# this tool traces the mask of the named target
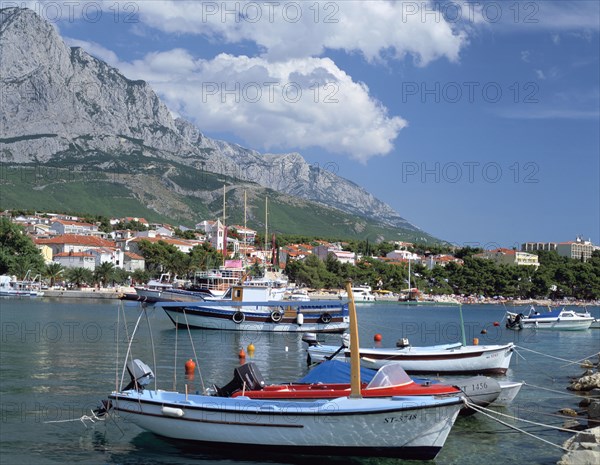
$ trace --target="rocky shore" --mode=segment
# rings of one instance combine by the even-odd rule
[[[600,353],[597,364],[587,360],[580,365],[586,370],[582,375],[572,380],[571,384],[566,388],[573,391],[584,392],[591,396],[583,398],[579,405],[584,409],[583,414],[587,413],[588,421],[588,426],[592,426],[592,428],[581,431],[566,441],[562,446],[569,450],[562,457],[557,465],[595,465],[600,464],[600,426],[593,426],[600,424],[600,374],[599,370],[600,364]]]

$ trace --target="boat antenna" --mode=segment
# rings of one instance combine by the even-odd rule
[[[346,282],[346,290],[349,301],[348,303],[350,324],[350,343],[351,365],[351,389],[350,398],[362,398],[361,392],[360,363],[359,341],[358,330],[358,325],[356,311],[352,289],[352,280],[349,278]]]

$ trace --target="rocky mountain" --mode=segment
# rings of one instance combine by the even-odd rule
[[[168,215],[169,205],[156,206],[141,194],[150,182],[160,182],[149,191],[163,190],[214,202],[218,186],[201,186],[189,179],[190,173],[225,176],[231,186],[258,185],[298,199],[317,203],[392,229],[397,229],[428,241],[431,237],[406,221],[397,212],[359,186],[322,167],[312,166],[298,153],[280,154],[264,154],[230,143],[208,138],[188,121],[173,118],[167,108],[146,82],[129,80],[116,69],[76,47],[68,47],[53,26],[44,21],[31,10],[19,8],[0,9],[0,88],[3,96],[0,111],[0,161],[6,166],[50,165],[76,171],[93,166],[97,169],[125,174],[123,183],[135,187],[136,195],[151,209]]]

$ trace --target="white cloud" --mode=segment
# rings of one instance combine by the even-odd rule
[[[326,49],[343,50],[347,52],[359,52],[370,62],[383,56],[401,59],[410,54],[418,65],[424,65],[443,56],[452,61],[458,61],[460,49],[466,44],[466,34],[456,28],[441,15],[428,10],[431,6],[430,1],[414,2],[379,1],[307,2],[246,2],[234,1],[212,2],[164,0],[138,3],[141,20],[150,26],[169,33],[201,34],[206,36],[217,37],[231,43],[252,41],[264,51],[263,56],[272,61],[322,55]]]
[[[530,61],[530,51],[526,50],[522,51],[521,52],[521,60],[524,62],[529,63]]]
[[[143,59],[128,63],[119,61],[115,54],[96,44],[70,40],[116,67],[130,79],[143,79],[149,82],[173,112],[191,120],[204,132],[231,132],[252,146],[270,150],[286,150],[298,148],[320,147],[332,153],[347,154],[362,163],[374,156],[388,154],[393,148],[393,142],[407,122],[398,116],[389,116],[385,107],[371,96],[366,84],[355,82],[329,58],[302,58],[273,62],[260,57],[237,56],[221,54],[211,60],[195,59],[187,50],[179,49],[146,55]]]
[[[535,71],[538,79],[543,80],[547,79],[543,71],[539,69],[536,69]]]

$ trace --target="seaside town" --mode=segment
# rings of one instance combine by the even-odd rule
[[[600,465],[600,208],[598,161],[600,90],[600,1],[475,2],[387,0],[342,2],[161,0],[157,2],[10,0],[0,6],[0,464],[310,465],[406,465],[421,461],[443,465]]]
[[[444,276],[444,269],[460,270],[465,264],[465,255],[472,260],[486,260],[502,269],[526,270],[530,281],[540,266],[539,253],[548,253],[584,264],[594,257],[600,260],[600,246],[579,237],[572,241],[523,243],[520,250],[501,248],[486,250],[448,246],[422,245],[399,241],[362,244],[363,248],[343,241],[332,242],[311,237],[301,243],[287,242],[280,246],[276,235],[266,232],[261,236],[258,231],[242,225],[225,225],[221,219],[200,221],[193,229],[148,221],[138,217],[110,218],[103,221],[88,221],[78,216],[50,212],[29,214],[5,211],[0,216],[3,220],[19,227],[34,244],[43,260],[43,265],[29,268],[15,257],[0,264],[3,274],[11,275],[13,282],[27,279],[35,281],[52,295],[52,291],[77,290],[88,293],[71,295],[93,296],[95,292],[114,297],[126,292],[132,292],[131,286],[140,285],[164,275],[182,289],[193,283],[194,275],[211,270],[246,272],[255,276],[266,275],[284,277],[293,287],[304,287],[313,298],[340,295],[343,279],[353,272],[374,301],[422,300],[436,302],[538,304],[547,305],[565,303],[587,305],[598,304],[600,288],[589,283],[587,294],[574,294],[564,286],[559,290],[560,281],[548,284],[545,295],[530,296],[536,291],[530,286],[521,290],[507,287],[508,295],[480,293],[454,293],[447,277],[443,287],[435,281]],[[302,271],[311,264],[317,268],[329,265],[326,277],[311,276]],[[156,259],[156,246],[172,252],[171,258],[163,256],[163,261]],[[380,272],[360,273],[361,268],[373,268],[379,266]],[[401,271],[388,278],[390,267]],[[189,261],[201,251],[198,259]],[[448,253],[435,253],[442,249]]]

